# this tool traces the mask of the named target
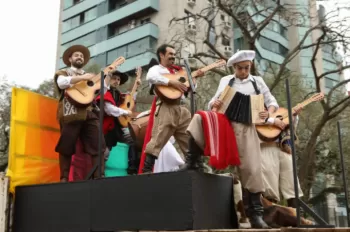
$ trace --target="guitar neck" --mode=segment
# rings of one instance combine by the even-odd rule
[[[133,87],[130,93],[130,94],[132,97],[135,93],[138,87],[137,84],[138,77],[137,76]]]
[[[214,63],[213,64],[206,66],[200,69],[198,69],[204,72],[206,72],[218,66],[216,65],[218,64]],[[198,72],[198,70],[197,70],[191,73],[193,77],[196,77]]]
[[[304,101],[301,103],[299,103],[299,105],[292,108],[292,113],[294,112],[296,108],[300,106],[303,107],[304,107],[313,102],[314,101],[310,98],[311,99],[308,99]],[[288,113],[289,112],[285,113],[286,114],[281,117],[286,118],[289,116]]]

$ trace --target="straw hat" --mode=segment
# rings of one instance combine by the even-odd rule
[[[74,45],[68,48],[67,48],[63,54],[62,61],[63,59],[64,64],[68,65],[66,66],[71,66],[69,59],[73,53],[78,51],[82,53],[84,56],[84,67],[87,64],[90,58],[90,52],[88,48],[82,45]]]

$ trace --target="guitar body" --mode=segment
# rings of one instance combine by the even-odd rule
[[[183,93],[177,89],[173,88],[174,87],[167,86],[157,85],[159,86],[155,86],[155,90],[158,96],[162,98],[173,100],[178,99],[182,96]],[[170,80],[175,80],[179,81],[183,83],[188,87],[190,86],[187,74],[185,70],[181,70],[174,74],[162,74],[163,77],[165,77]]]
[[[282,131],[281,130],[281,129],[273,125],[270,125],[265,124],[261,125],[255,125],[258,135],[262,141],[271,142],[277,140]],[[278,118],[284,122],[287,126],[288,127],[290,122],[288,117],[284,117],[283,119],[283,115],[288,115],[288,109],[280,107],[274,114],[270,115],[271,118]]]
[[[180,98],[183,94],[182,92],[172,87],[168,86],[164,86],[158,85],[160,86],[155,86],[154,90],[161,99],[170,100],[175,100]],[[187,88],[191,87],[190,86],[187,73],[185,70],[181,69],[177,73],[173,74],[162,74],[162,76],[170,80],[174,80],[179,81],[186,85]],[[212,64],[200,69],[203,72],[210,71],[208,70],[226,65],[226,61],[224,60],[218,60]],[[199,77],[197,71],[195,71],[191,73],[191,77],[195,78]]]
[[[66,90],[66,94],[68,98],[74,105],[79,106],[81,107],[90,105],[93,101],[95,97],[96,94],[98,94],[101,87],[101,73],[99,73],[92,77],[89,81],[84,81],[86,80],[80,81],[73,86],[67,89]],[[117,66],[123,63],[124,63],[125,59],[124,57],[119,57],[111,64],[104,69],[103,71],[104,75],[106,75],[115,70]]]
[[[129,110],[132,111],[135,105],[135,100],[134,102],[133,96],[130,95],[132,94],[126,94],[123,103],[118,107],[121,108],[125,110]],[[119,116],[118,119],[122,127],[128,127],[128,123],[131,121],[131,117],[125,116]]]
[[[73,86],[67,89],[66,88],[66,93],[69,99],[72,100],[75,105],[80,106],[82,107],[87,106],[94,100],[95,96],[99,91],[101,86],[99,81],[95,82],[91,81],[79,81],[81,82],[77,83]],[[102,74],[96,74],[100,76]]]

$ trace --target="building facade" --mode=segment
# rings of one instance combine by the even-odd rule
[[[74,44],[81,44],[87,46],[91,53],[91,59],[89,64],[97,64],[102,67],[111,63],[120,56],[124,56],[127,60],[120,66],[120,70],[126,72],[132,71],[137,66],[146,66],[152,58],[156,58],[155,52],[158,45],[167,42],[172,42],[176,45],[181,44],[179,51],[179,57],[185,56],[189,56],[199,49],[206,51],[199,38],[204,35],[204,31],[196,20],[190,15],[198,13],[205,8],[211,6],[211,1],[205,0],[62,0],[62,6],[60,32],[58,55],[57,70],[65,67],[61,58],[65,49]],[[221,15],[220,18],[222,20],[223,28],[229,31],[227,37],[222,39],[222,49],[228,51],[228,56],[231,55],[232,45],[232,29],[227,16]],[[170,21],[175,18],[182,18],[188,17],[186,20],[170,25]],[[199,42],[185,42],[197,40]],[[172,41],[175,39],[179,41]]]
[[[270,22],[260,33],[260,35],[255,44],[257,54],[256,63],[259,67],[260,73],[264,74],[270,68],[276,68],[283,63],[289,51],[299,46],[302,40],[304,46],[314,44],[320,36],[320,31],[316,30],[308,31],[314,26],[318,25],[320,18],[324,19],[324,10],[321,6],[318,10],[317,5],[315,0],[292,0],[288,1],[281,1],[281,4],[286,3],[285,7],[287,11],[294,12],[293,15],[284,16],[277,13]],[[315,47],[301,49],[299,53],[288,63],[287,68],[301,76],[304,84],[309,87],[315,88],[314,73],[311,62]],[[340,56],[337,52],[336,46],[327,44],[317,51],[315,64],[318,75],[333,70],[338,69],[342,61]],[[247,14],[251,21],[248,27],[251,30],[266,18],[261,12],[268,8],[275,8],[277,4],[273,1],[260,1],[244,8],[243,14]],[[329,90],[343,79],[342,73],[333,73],[325,77],[321,82],[321,89],[327,93]],[[248,47],[243,38],[242,31],[234,24],[234,51]]]

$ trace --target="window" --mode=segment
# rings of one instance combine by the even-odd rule
[[[108,2],[108,6],[109,12],[119,9],[137,0],[109,0]]]
[[[192,23],[196,22],[195,21],[195,16],[191,13],[186,10],[185,9],[186,18],[186,22],[187,24]]]
[[[287,32],[288,32],[287,28],[282,25],[279,23],[275,21],[271,20],[267,26],[265,27],[268,29],[280,34],[284,37],[287,38]]]
[[[97,18],[97,8],[95,7],[93,8],[92,8],[84,12],[84,21],[83,23],[89,22],[90,21],[96,18]]]
[[[276,42],[266,38],[262,36],[260,36],[259,41],[262,47],[265,49],[275,53],[279,54],[283,56],[286,56],[289,50],[280,44]]]
[[[333,81],[331,79],[325,78],[325,87],[328,88],[332,88],[333,86]]]
[[[80,24],[80,15],[73,17],[63,22],[62,32],[64,32],[70,30],[79,26]]]
[[[224,21],[225,21],[226,18],[225,15],[221,14],[220,17],[221,20]]]
[[[128,44],[118,48],[112,50],[107,53],[107,60],[108,64],[112,63],[116,58],[120,56],[124,56],[126,58],[130,58],[144,53],[148,51],[155,52],[157,43],[157,40],[151,37],[146,37],[144,38],[139,40]]]
[[[88,34],[87,34],[74,40],[69,42],[62,45],[61,46],[61,52],[63,52],[69,47],[75,44],[79,44],[83,45],[87,47],[94,45],[96,42],[96,31],[93,32]]]
[[[96,18],[97,16],[97,9],[98,8],[94,7],[71,18],[64,21],[63,24],[62,28],[62,32],[66,32],[67,31],[75,28],[79,26]]]
[[[209,42],[213,45],[215,46],[216,40],[216,35],[214,27],[211,27],[209,33]]]
[[[63,8],[65,9],[77,4],[82,1],[84,0],[64,0],[63,5],[64,3]]]
[[[142,19],[140,22],[141,25],[145,24],[150,22],[150,18],[144,18],[146,19]]]
[[[222,45],[226,46],[230,46],[230,39],[226,36],[223,35],[222,38]]]
[[[234,48],[237,52],[238,48],[240,50],[242,50],[244,46],[244,42],[243,37],[241,37],[234,40]]]

